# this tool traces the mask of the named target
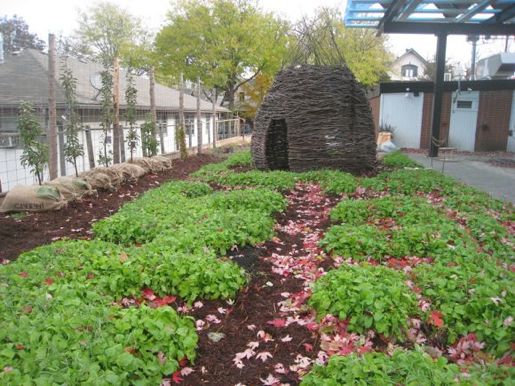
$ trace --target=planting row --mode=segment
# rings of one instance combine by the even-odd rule
[[[140,198],[126,205],[116,214],[94,224],[95,240],[59,241],[23,254],[15,261],[0,268],[0,356],[0,383],[8,385],[31,384],[82,384],[101,385],[114,384],[157,385],[164,376],[177,372],[194,358],[198,338],[193,320],[179,314],[170,307],[159,308],[169,304],[191,303],[198,299],[231,299],[247,281],[244,271],[230,260],[218,257],[234,246],[253,244],[266,240],[273,234],[273,213],[284,209],[285,201],[279,193],[261,189],[217,193],[203,183],[173,182],[148,192]]]

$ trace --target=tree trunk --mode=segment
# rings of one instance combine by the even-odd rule
[[[156,130],[158,130],[157,123],[157,114],[155,98],[155,74],[154,67],[151,67],[149,73],[150,83],[149,81],[150,87],[149,91],[150,93],[150,100],[151,118],[153,126],[152,136],[155,140],[156,134]],[[161,130],[159,130],[160,143],[161,149],[161,153],[164,153],[164,147],[163,136]]]
[[[120,73],[119,59],[114,57],[113,64],[114,69],[113,80],[113,107],[114,111],[113,134],[113,163],[116,164],[120,162],[120,117],[119,113],[120,97],[119,93],[120,91],[119,83]]]
[[[57,141],[57,126],[56,103],[56,94],[55,90],[56,78],[56,51],[55,34],[49,34],[48,66],[48,83],[49,87],[48,92],[48,101],[49,123],[48,131],[49,149],[49,169],[50,181],[58,177]],[[39,183],[41,184],[41,180],[38,174]]]

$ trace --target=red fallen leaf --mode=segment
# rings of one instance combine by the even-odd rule
[[[18,350],[24,350],[25,348],[26,347],[22,344],[18,344],[14,347]]]
[[[282,328],[286,326],[286,320],[282,319],[275,319],[271,321],[266,322],[271,325],[272,325],[277,328]]]
[[[174,296],[168,296],[168,295],[161,298],[156,298],[153,302],[157,307],[161,307],[169,304],[174,302],[176,299],[176,297]]]
[[[92,273],[88,273],[86,277],[89,281],[90,280],[94,278],[96,276]]]
[[[186,366],[186,365],[188,361],[189,360],[185,357],[180,360],[179,361],[179,365],[181,368],[185,366]]]
[[[308,343],[304,343],[303,345],[306,351],[308,352],[312,352],[313,350],[313,345],[312,345]]]
[[[51,278],[46,278],[44,282],[46,283],[44,284],[50,285],[54,283],[54,280]]]
[[[314,322],[310,322],[306,324],[306,328],[311,331],[314,331],[318,329],[318,323]]]
[[[434,325],[439,328],[443,327],[444,323],[443,318],[442,320],[443,314],[439,311],[432,311],[430,315],[430,322]]]
[[[180,375],[181,375],[181,371],[179,370],[175,372],[174,372],[172,376],[172,382],[177,384],[182,382],[183,380]]]
[[[19,276],[23,278],[27,278],[28,277],[28,273],[24,271],[22,272],[21,273],[20,271]]]
[[[151,289],[147,288],[144,288],[146,289],[142,290],[143,297],[147,299],[148,300],[152,301],[156,299],[156,297],[154,293]]]

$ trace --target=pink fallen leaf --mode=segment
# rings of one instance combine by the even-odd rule
[[[266,362],[268,359],[273,357],[271,353],[264,351],[266,352],[261,352],[256,355],[256,358],[261,360],[262,362]]]
[[[247,324],[247,329],[251,331],[254,331],[256,329],[256,325],[252,324],[248,325]]]
[[[198,309],[203,307],[203,303],[200,301],[198,301],[193,304],[194,308],[198,308]]]
[[[227,309],[226,309],[222,307],[218,307],[217,310],[220,314],[225,314],[227,313]]]
[[[282,338],[281,339],[282,342],[290,342],[293,338],[288,335]]]
[[[269,324],[277,328],[282,328],[286,326],[286,320],[284,319],[275,319],[271,321],[266,322]]]
[[[221,323],[221,321],[214,315],[210,314],[208,315],[207,315],[205,319],[209,322],[211,322],[217,324]]]
[[[286,369],[282,363],[277,363],[274,367],[274,371],[279,374],[286,374],[290,371],[287,368]]]
[[[304,343],[303,345],[306,351],[309,352],[313,351],[313,345],[308,343]]]
[[[194,370],[192,368],[188,367],[184,367],[184,368],[180,370],[181,375],[184,376],[188,376],[190,374],[194,372]]]
[[[255,348],[259,347],[259,342],[256,341],[252,341],[248,343],[247,346],[248,347],[252,349],[257,349]]]
[[[264,386],[273,386],[277,385],[280,381],[280,380],[276,378],[271,374],[269,374],[267,378],[264,379],[260,378],[260,380]]]

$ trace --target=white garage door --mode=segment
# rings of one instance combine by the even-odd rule
[[[391,94],[381,94],[380,125],[389,125],[394,128],[393,141],[398,147],[419,148],[420,146],[421,128],[423,108],[423,103],[424,97],[422,92],[417,97],[412,93],[395,93]]]

